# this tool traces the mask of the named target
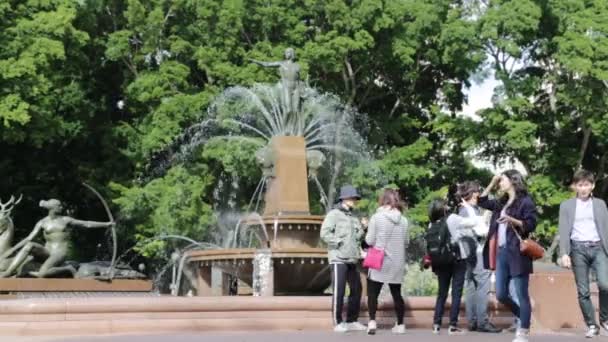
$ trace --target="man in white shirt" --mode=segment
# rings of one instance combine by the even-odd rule
[[[559,224],[561,263],[563,267],[572,268],[574,273],[577,289],[579,303],[585,322],[588,327],[586,337],[591,338],[601,333],[608,336],[608,210],[604,201],[592,196],[595,183],[593,174],[585,170],[580,170],[575,173],[573,180],[573,187],[578,197],[563,201],[560,206]],[[597,274],[597,281],[599,290],[600,320],[599,326],[595,317],[595,309],[591,299],[589,283],[589,275],[591,269]]]

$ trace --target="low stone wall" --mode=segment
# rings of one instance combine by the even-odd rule
[[[69,335],[143,333],[163,333],[193,331],[214,331],[297,330],[326,330],[332,327],[330,297],[157,297],[99,298],[73,299],[68,298],[7,300],[0,301],[0,335]],[[406,325],[411,328],[431,328],[434,297],[412,297],[406,299]],[[380,302],[378,320],[381,325],[394,325],[394,316],[392,302]],[[511,323],[512,318],[503,308],[492,303],[491,310],[495,322],[503,326]],[[362,302],[361,322],[367,322],[366,304]],[[464,317],[460,324],[466,324]]]

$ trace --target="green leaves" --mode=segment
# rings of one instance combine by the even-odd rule
[[[25,124],[29,121],[31,117],[28,113],[29,104],[21,100],[20,96],[17,94],[10,94],[0,99],[0,117],[3,121],[4,127],[9,128],[14,123],[21,124],[21,125]]]
[[[156,257],[163,252],[165,243],[159,242],[158,237],[173,234],[186,236],[197,240],[201,240],[209,226],[214,223],[213,211],[210,205],[204,202],[205,193],[213,181],[204,167],[193,170],[188,170],[182,167],[174,167],[162,178],[154,180],[144,186],[135,186],[128,188],[114,182],[110,187],[120,195],[114,202],[120,207],[121,219],[128,223],[135,224],[135,230],[139,241],[137,250],[143,255],[149,257]],[[149,237],[155,237],[151,242]]]

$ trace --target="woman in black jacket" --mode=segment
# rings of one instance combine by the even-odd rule
[[[531,258],[521,254],[519,236],[524,239],[535,230],[537,218],[536,206],[528,193],[523,177],[518,170],[507,170],[500,175],[494,177],[479,199],[479,206],[492,211],[489,234],[483,252],[485,269],[496,269],[496,296],[499,301],[509,307],[515,316],[520,319],[520,324],[513,342],[528,342],[531,313],[530,299],[528,290],[530,274],[533,270]],[[509,294],[509,282],[514,282],[519,304],[515,303]],[[503,196],[499,199],[489,199],[488,195],[497,185]]]

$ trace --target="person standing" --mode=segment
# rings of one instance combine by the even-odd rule
[[[379,207],[374,215],[370,219],[365,240],[368,246],[372,246],[385,251],[381,269],[369,269],[367,282],[368,300],[368,310],[370,319],[367,329],[368,334],[373,335],[377,330],[376,317],[378,298],[384,283],[388,284],[393,300],[396,316],[396,323],[391,332],[397,334],[404,334],[406,329],[404,323],[404,301],[401,294],[401,285],[404,279],[406,249],[408,242],[408,222],[402,214],[404,207],[396,190],[386,188],[379,199]]]
[[[478,224],[481,218],[476,217],[466,218],[453,214],[448,214],[448,207],[445,199],[436,199],[431,202],[429,209],[430,226],[426,235],[427,245],[431,259],[431,268],[438,278],[438,293],[434,310],[433,325],[433,334],[439,334],[446,302],[451,282],[452,288],[452,297],[448,335],[459,335],[464,333],[458,326],[458,320],[467,266],[466,261],[468,253],[461,241],[463,237],[472,235],[472,228]],[[436,235],[441,236],[440,248],[441,252],[433,255],[428,247],[436,240]],[[436,260],[441,256],[440,261]]]
[[[491,276],[491,270],[486,270],[483,266],[483,244],[489,229],[488,225],[481,219],[479,223],[474,229],[475,236],[465,238],[468,243],[471,252],[467,260],[466,284],[465,291],[466,295],[465,304],[469,331],[475,331],[489,333],[500,333],[502,330],[493,325],[489,320],[488,315],[488,302],[490,290]],[[477,204],[481,192],[479,183],[474,181],[468,181],[459,185],[457,195],[463,200],[459,211],[459,215],[465,217],[471,217],[480,216],[481,212]]]
[[[508,170],[499,175],[495,176],[479,198],[479,206],[492,211],[489,234],[483,250],[484,264],[485,269],[496,269],[496,296],[499,301],[509,307],[514,315],[519,318],[520,326],[517,330],[513,342],[528,342],[531,315],[531,307],[529,293],[529,281],[530,275],[533,271],[532,259],[520,253],[520,242],[518,235],[523,239],[527,238],[536,228],[537,216],[536,206],[528,193],[524,179],[520,172],[516,170]],[[497,186],[504,195],[499,199],[489,199],[488,195]],[[519,304],[515,303],[509,292],[509,285],[513,281]]]
[[[573,176],[573,187],[576,192],[576,198],[569,199],[561,203],[559,214],[560,251],[562,255],[560,260],[563,267],[572,268],[574,274],[577,290],[579,303],[585,322],[588,327],[586,337],[591,338],[600,334],[600,326],[604,329],[603,333],[608,335],[608,211],[605,202],[598,198],[593,197],[592,193],[595,186],[595,179],[591,172],[584,170],[579,170]],[[596,272],[599,291],[600,321],[598,326],[595,315],[595,309],[590,297],[589,277],[590,269]]]
[[[364,233],[360,221],[353,213],[354,208],[361,197],[353,186],[345,185],[340,189],[339,203],[326,216],[321,227],[320,237],[327,245],[329,262],[332,273],[332,313],[334,321],[334,332],[341,332],[366,330],[366,327],[357,321],[359,316],[361,295],[361,282],[359,274],[358,265],[361,257],[360,252],[360,242]],[[348,282],[349,292],[346,323],[343,321],[342,312],[345,289]]]

